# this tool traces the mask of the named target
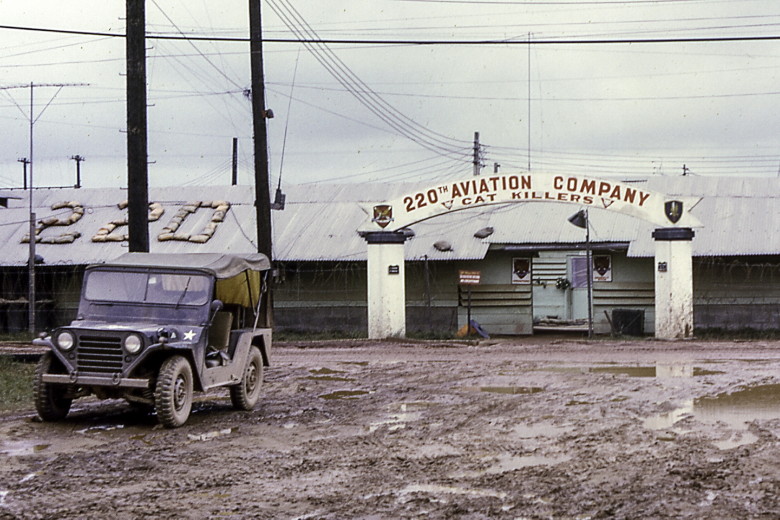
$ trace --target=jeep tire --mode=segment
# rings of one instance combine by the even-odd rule
[[[173,355],[164,361],[159,370],[155,391],[155,404],[158,420],[162,425],[168,428],[174,428],[183,425],[187,420],[191,411],[193,398],[193,374],[191,366],[187,359],[179,355]]]
[[[252,410],[259,399],[263,378],[263,361],[262,356],[259,350],[256,346],[251,346],[249,354],[241,382],[237,385],[230,386],[230,393],[231,401],[235,409],[244,410]]]
[[[67,390],[66,386],[43,382],[43,375],[53,372],[52,368],[58,364],[53,355],[50,351],[43,354],[36,368],[34,375],[34,401],[37,413],[42,420],[47,421],[55,421],[60,420],[66,417],[71,407],[72,399],[63,395]]]

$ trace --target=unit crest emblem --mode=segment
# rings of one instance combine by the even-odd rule
[[[665,202],[664,208],[666,217],[674,224],[678,222],[682,216],[683,212],[683,201],[673,200]]]
[[[392,205],[378,205],[373,207],[373,216],[372,221],[378,224],[383,229],[386,227],[394,220],[393,216]]]

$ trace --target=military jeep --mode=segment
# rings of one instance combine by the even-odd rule
[[[259,399],[264,367],[269,365],[271,342],[269,298],[265,289],[270,263],[265,255],[127,253],[111,263],[88,266],[85,271],[77,317],[70,325],[57,328],[33,342],[49,347],[37,366],[34,379],[34,397],[37,413],[44,422],[66,418],[74,399],[93,394],[99,398],[123,398],[134,406],[156,412],[158,421],[168,428],[178,427],[186,422],[192,409],[193,392],[227,386],[235,409],[252,410]]]

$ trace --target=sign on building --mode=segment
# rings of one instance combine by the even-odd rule
[[[480,284],[481,272],[473,270],[459,270],[459,285],[476,285]]]

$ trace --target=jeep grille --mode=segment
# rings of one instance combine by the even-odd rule
[[[78,336],[77,359],[77,371],[84,373],[90,373],[111,374],[122,371],[123,363],[123,352],[121,346],[121,338],[117,337],[89,336]]]

